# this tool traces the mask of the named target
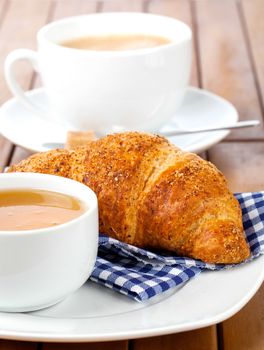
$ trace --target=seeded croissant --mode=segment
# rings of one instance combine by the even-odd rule
[[[237,201],[229,190],[225,178],[214,165],[194,154],[181,151],[162,137],[144,133],[128,132],[106,136],[96,141],[89,142],[87,146],[71,150],[52,150],[47,152],[36,154],[11,167],[9,171],[22,172],[35,172],[53,174],[70,178],[84,183],[94,190],[97,195],[99,203],[100,231],[120,240],[141,247],[163,250],[167,250],[179,255],[192,257],[211,263],[238,263],[249,257],[250,252],[244,236],[240,208]]]

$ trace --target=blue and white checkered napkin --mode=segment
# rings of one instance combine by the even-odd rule
[[[138,301],[144,301],[153,297],[169,289],[184,283],[204,270],[208,269],[213,270],[218,270],[229,267],[231,265],[223,265],[207,264],[195,259],[173,256],[161,255],[120,242],[105,235],[101,234],[99,240],[99,251],[97,260],[92,274],[90,280],[94,281],[128,296]],[[239,202],[242,210],[244,228],[251,251],[251,257],[247,260],[249,261],[264,253],[264,192],[257,192],[253,193],[241,193],[235,195]]]

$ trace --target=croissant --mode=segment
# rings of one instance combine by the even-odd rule
[[[11,166],[9,172],[35,172],[59,175],[79,181],[87,185],[94,190],[97,195],[99,204],[100,231],[120,240],[141,247],[170,251],[179,255],[191,257],[210,263],[238,263],[249,257],[250,251],[244,236],[241,214],[241,210],[237,201],[227,187],[227,182],[222,174],[214,165],[194,154],[181,151],[162,137],[145,133],[128,132],[110,135],[95,141],[90,142],[87,146],[71,150],[59,149],[33,155],[16,165]]]

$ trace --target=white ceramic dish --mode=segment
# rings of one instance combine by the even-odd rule
[[[91,189],[84,185],[72,180],[57,176],[43,174],[23,173],[6,173],[0,175],[0,190],[39,189],[61,193],[73,196],[85,204],[86,209],[80,216],[63,224],[51,227],[19,231],[0,231],[0,310],[12,312],[23,311],[30,311],[43,308],[54,304],[63,299],[83,285],[91,273],[97,256],[98,240],[98,210],[97,197]]]
[[[164,294],[146,303],[139,303],[107,288],[89,282],[84,285],[76,292],[62,302],[52,307],[37,312],[16,314],[0,313],[0,338],[39,341],[52,341],[83,342],[127,339],[167,334],[190,330],[218,323],[230,317],[237,312],[249,301],[259,288],[264,278],[264,255],[257,259],[247,264],[228,270],[208,272],[202,273],[182,287]]]
[[[3,135],[14,143],[33,151],[45,151],[48,149],[41,145],[46,142],[65,142],[66,138],[67,130],[61,126],[45,120],[38,117],[18,101],[13,98],[1,106],[0,111],[0,131]],[[233,105],[224,99],[205,90],[189,87],[183,102],[174,119],[164,126],[161,130],[171,130],[179,128],[196,128],[220,126],[227,123],[235,122],[239,119],[237,112]],[[219,131],[215,132],[170,137],[169,139],[175,144],[184,150],[197,153],[207,149],[227,136],[230,131]],[[47,110],[47,99],[43,88],[27,92],[27,96],[36,104]]]

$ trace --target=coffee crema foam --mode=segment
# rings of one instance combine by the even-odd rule
[[[151,48],[171,43],[170,39],[165,37],[159,36],[140,34],[128,34],[124,35],[110,34],[112,35],[89,36],[79,37],[61,42],[60,45],[66,47],[70,48],[86,50],[105,51],[121,51],[143,49],[147,48]]]

